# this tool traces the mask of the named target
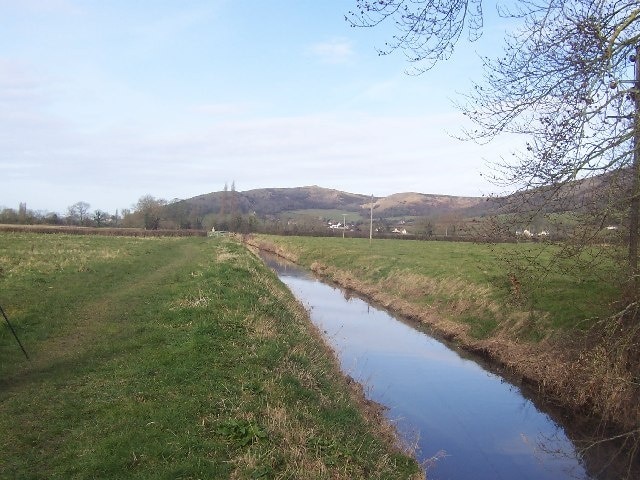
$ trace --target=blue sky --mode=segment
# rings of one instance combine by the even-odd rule
[[[0,175],[3,180],[0,206],[15,208],[24,201],[30,209],[64,212],[74,202],[87,201],[93,209],[110,210],[129,208],[145,193],[169,200],[222,190],[226,182],[241,191],[257,188],[314,185],[379,196],[405,191],[476,196],[499,191],[479,175],[490,170],[486,163],[510,155],[514,141],[499,140],[485,147],[451,137],[459,131],[464,118],[451,104],[481,74],[478,53],[494,53],[504,34],[504,26],[491,12],[482,41],[473,44],[461,43],[452,59],[420,77],[406,76],[403,54],[379,57],[374,47],[384,45],[392,29],[353,29],[343,19],[354,2],[347,0],[260,1],[256,0],[0,0]]]

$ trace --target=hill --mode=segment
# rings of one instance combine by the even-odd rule
[[[190,210],[195,210],[201,215],[224,212],[254,213],[258,215],[278,215],[287,212],[305,210],[340,210],[367,216],[371,205],[371,196],[346,192],[314,186],[291,188],[272,188],[256,189],[243,192],[229,191],[212,192],[181,201]],[[472,212],[476,214],[488,211],[489,206],[483,197],[462,197],[409,192],[407,193],[398,193],[385,197],[373,197],[375,215],[388,217],[397,216],[437,216],[453,212]]]
[[[369,201],[369,196],[348,193],[316,186],[293,188],[269,188],[250,190],[245,192],[227,191],[212,192],[184,200],[189,207],[197,209],[201,214],[237,211],[241,213],[255,213],[259,215],[274,215],[288,211],[310,209],[342,209],[350,211],[358,211],[363,203]]]
[[[471,210],[485,211],[487,207],[485,199],[480,197],[464,197],[444,195],[425,194],[412,192],[394,194],[376,200],[374,204],[374,210],[377,215],[392,216],[439,216],[445,214],[456,212],[465,212]]]
[[[625,170],[616,172],[518,191],[509,195],[497,197],[473,197],[406,192],[380,197],[325,188],[316,185],[291,188],[264,188],[239,192],[235,190],[212,192],[173,202],[166,206],[165,220],[166,228],[198,228],[215,226],[221,230],[254,230],[260,222],[267,222],[273,231],[302,228],[318,233],[325,230],[327,222],[342,222],[345,214],[353,224],[368,221],[371,207],[375,209],[373,216],[384,232],[400,225],[412,225],[411,233],[438,234],[448,235],[450,230],[457,232],[470,226],[475,232],[480,225],[507,231],[514,234],[520,230],[536,231],[554,235],[565,235],[569,227],[590,222],[594,224],[620,225],[630,193],[630,177]],[[499,222],[484,222],[483,217],[493,216]]]

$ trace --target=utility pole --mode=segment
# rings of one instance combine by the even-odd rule
[[[345,236],[346,224],[346,214],[342,214],[343,216],[343,229],[342,238],[346,237]]]
[[[370,212],[370,247],[372,243],[372,235],[373,229],[372,225],[373,213],[373,194],[371,195]]]

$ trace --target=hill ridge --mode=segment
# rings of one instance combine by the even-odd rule
[[[259,215],[276,215],[289,211],[323,209],[342,210],[362,214],[370,209],[372,195],[354,193],[313,185],[299,187],[272,187],[253,189],[245,191],[221,191],[202,194],[182,201],[191,208],[195,208],[204,214],[211,213],[228,213],[232,210],[242,213],[255,213]],[[376,215],[395,216],[410,216],[439,215],[453,211],[480,208],[486,199],[481,197],[429,194],[414,192],[400,192],[385,196],[373,196]]]

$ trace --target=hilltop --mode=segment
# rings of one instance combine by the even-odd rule
[[[371,205],[372,196],[324,188],[315,185],[292,188],[272,188],[256,189],[243,192],[229,191],[213,192],[186,199],[181,202],[190,210],[197,210],[201,215],[223,212],[254,213],[258,215],[278,215],[286,212],[306,210],[339,210],[368,216]],[[408,192],[394,194],[384,197],[373,197],[375,216],[437,216],[454,212],[478,214],[489,210],[490,206],[483,197],[465,197]]]
[[[539,186],[499,197],[478,197],[402,192],[380,197],[325,188],[316,185],[291,188],[264,188],[240,192],[233,190],[207,193],[170,204],[168,217],[178,224],[213,225],[222,230],[255,231],[259,222],[266,222],[271,225],[265,230],[322,233],[326,228],[326,222],[342,223],[345,215],[351,225],[368,220],[373,205],[373,218],[380,223],[377,227],[387,232],[397,229],[403,233],[403,225],[410,225],[409,233],[440,234],[447,236],[452,230],[458,233],[467,226],[484,224],[482,218],[494,215],[503,222],[502,227],[513,233],[524,229],[564,235],[567,227],[583,221],[577,217],[584,214],[600,223],[616,225],[620,222],[618,213],[602,207],[608,205],[623,204],[629,193],[629,176],[623,172],[618,175],[600,175],[556,185]]]

